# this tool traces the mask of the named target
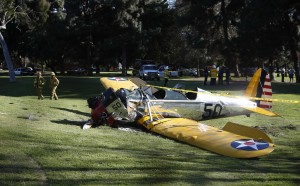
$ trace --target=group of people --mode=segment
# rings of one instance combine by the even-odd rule
[[[209,70],[207,66],[205,67],[204,72],[204,85],[207,85],[208,76],[210,75],[211,78],[210,85],[216,85],[216,81],[218,77],[218,83],[219,85],[223,85],[224,80],[224,72],[225,74],[225,80],[228,86],[230,79],[230,75],[231,73],[229,68],[224,66],[220,66],[218,71],[215,65],[213,65],[209,73]],[[169,80],[170,74],[170,73],[167,66],[164,71],[164,86],[166,87]]]
[[[293,83],[294,79],[295,71],[293,68],[291,68],[287,71],[290,81],[290,83]],[[286,72],[284,67],[283,67],[279,70],[281,70],[281,82],[285,82],[284,79]]]
[[[34,86],[36,90],[37,94],[39,100],[43,100],[44,98],[43,93],[43,89],[46,82],[41,72],[37,72],[37,75],[34,81]],[[59,84],[59,81],[57,77],[56,77],[54,72],[51,72],[50,77],[50,85],[51,93],[50,100],[54,99],[57,100],[58,98],[57,93],[56,95],[56,90]]]
[[[227,68],[224,66],[220,66],[218,70],[214,64],[210,70],[210,74],[207,65],[204,70],[204,85],[207,85],[208,76],[210,75],[211,78],[210,85],[216,85],[217,81],[216,81],[218,77],[218,83],[219,85],[223,85],[224,81],[224,72],[225,74],[225,80],[227,85],[229,84],[230,78],[230,70],[227,66]]]

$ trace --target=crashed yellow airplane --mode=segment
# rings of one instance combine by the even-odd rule
[[[238,115],[249,115],[253,112],[269,116],[275,116],[277,115],[265,109],[258,107],[257,103],[245,98],[238,98],[212,94],[201,89],[194,91],[187,91],[179,89],[159,89],[148,86],[141,80],[137,78],[130,79],[115,77],[106,77],[99,79],[106,90],[101,96],[88,99],[89,106],[92,110],[91,115],[91,120],[82,127],[85,129],[94,126],[105,124],[112,126],[117,125],[118,121],[131,121],[143,126],[150,131],[177,140],[223,155],[238,158],[253,158],[263,156],[271,153],[274,149],[274,145],[271,139],[262,131],[258,129],[229,122],[221,129],[209,126],[198,122],[200,120],[211,119],[221,117],[226,117]],[[264,95],[270,95],[270,91],[259,89],[259,87],[264,87],[271,88],[268,84],[267,74],[260,68],[252,78],[245,92],[245,96],[250,97],[261,97]],[[271,107],[271,101],[260,100],[264,102],[265,106]],[[265,84],[261,86],[258,85]]]

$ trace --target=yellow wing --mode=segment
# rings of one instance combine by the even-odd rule
[[[112,88],[115,90],[117,90],[121,88],[124,88],[129,90],[133,90],[139,87],[140,87],[144,86],[146,89],[150,89],[151,92],[154,93],[158,91],[159,90],[153,87],[145,86],[147,83],[141,79],[136,77],[129,78],[115,77],[103,77],[99,79],[102,85],[103,85],[105,89]]]
[[[217,128],[206,125],[189,119],[181,118],[176,118],[160,119],[156,121],[151,122],[149,117],[145,116],[138,121],[139,124],[141,124],[150,130],[161,135],[199,147],[219,154],[231,157],[240,158],[253,158],[262,156],[266,155],[270,153],[274,150],[274,145],[269,137],[263,132],[255,128],[248,127],[237,124],[231,123],[227,123],[225,127],[222,130]]]
[[[130,80],[130,79],[119,77],[102,77],[104,78],[100,78],[100,81],[102,85],[103,85],[105,89],[112,88],[115,90],[117,90],[121,88],[126,88],[124,89],[132,90],[138,88],[138,86],[131,81]]]

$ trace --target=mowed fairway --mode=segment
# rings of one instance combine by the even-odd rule
[[[33,87],[33,77],[18,77],[16,83],[9,83],[8,77],[2,76],[0,80],[0,185],[173,185],[285,185],[300,185],[300,104],[276,102],[273,103],[273,111],[281,116],[274,118],[252,114],[251,117],[241,116],[204,121],[204,123],[221,128],[228,121],[234,122],[249,126],[261,126],[273,140],[276,145],[275,151],[268,155],[259,159],[236,159],[219,155],[182,143],[146,132],[126,131],[104,126],[87,130],[80,129],[83,123],[89,119],[90,110],[87,105],[86,98],[98,95],[104,90],[99,81],[99,77],[58,77],[61,83],[57,91],[60,100],[49,100],[49,77],[45,76],[47,83],[44,90],[45,100],[38,100]],[[172,86],[179,82],[185,85],[189,90],[198,86],[214,92],[241,95],[247,84],[243,81],[236,81],[228,86],[203,87],[201,82],[195,79],[185,80],[175,80],[171,79],[168,86]],[[273,97],[277,99],[300,100],[300,85],[284,83],[273,83]],[[149,81],[149,84],[162,85],[163,81]]]

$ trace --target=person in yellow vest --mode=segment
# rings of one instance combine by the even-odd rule
[[[54,72],[51,72],[50,81],[51,96],[50,99],[51,100],[54,98],[56,101],[58,98],[58,97],[56,93],[56,90],[59,84],[59,81],[57,77],[56,77]]]
[[[44,96],[42,94],[43,87],[45,83],[45,80],[42,75],[41,72],[37,72],[37,75],[34,81],[34,87],[36,88],[37,96],[38,94],[38,99],[39,99],[43,100]]]
[[[164,72],[164,85],[166,88],[168,81],[168,80],[170,76],[170,72],[167,70],[169,69],[168,66],[166,66]]]
[[[210,71],[211,78],[210,85],[216,85],[216,81],[218,73],[218,71],[215,65],[214,64]]]

